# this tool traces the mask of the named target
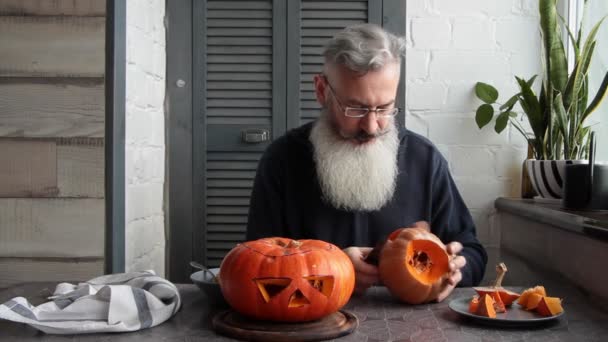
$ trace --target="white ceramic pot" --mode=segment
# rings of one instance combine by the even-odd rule
[[[579,164],[588,163],[588,160],[544,160],[528,159],[525,161],[528,174],[533,187],[540,197],[551,199],[561,199],[563,195],[563,185],[565,177],[565,166],[571,164]]]

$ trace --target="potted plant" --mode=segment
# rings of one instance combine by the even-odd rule
[[[595,37],[605,17],[597,22],[583,40],[582,33],[582,21],[574,33],[557,12],[556,0],[539,0],[540,27],[543,50],[544,73],[539,94],[534,93],[533,86],[537,76],[526,79],[516,76],[519,92],[510,97],[504,104],[496,102],[499,95],[497,90],[489,84],[478,82],[475,87],[476,96],[484,102],[476,111],[476,122],[480,129],[489,124],[495,116],[495,107],[498,107],[494,128],[500,134],[510,122],[527,140],[534,159],[528,159],[525,164],[532,184],[539,195],[546,198],[561,198],[565,165],[584,161],[588,155],[590,127],[586,123],[586,119],[600,104],[607,92],[608,86],[608,73],[607,71],[596,94],[590,102],[588,79],[587,75],[596,45]],[[561,28],[565,28],[574,50],[574,68],[568,71],[568,62]],[[527,119],[531,133],[524,127],[518,119]],[[512,109],[519,103],[523,112],[519,114]]]

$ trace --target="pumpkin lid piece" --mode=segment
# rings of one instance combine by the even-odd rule
[[[490,294],[495,293],[499,296],[500,306],[502,305],[502,307],[511,305],[513,301],[517,300],[520,296],[520,294],[506,289],[502,287],[502,282],[506,273],[508,270],[504,263],[499,263],[496,268],[497,275],[494,284],[490,286],[478,287],[474,287],[474,289],[480,296],[487,293]],[[498,310],[498,312],[504,312],[504,310],[502,311]]]

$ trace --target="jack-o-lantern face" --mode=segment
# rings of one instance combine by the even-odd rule
[[[317,240],[294,240],[282,238],[268,238],[238,244],[224,259],[220,268],[220,285],[225,299],[238,312],[258,319],[280,321],[308,321],[318,319],[336,311],[346,304],[354,288],[354,269],[349,257],[337,247],[329,243]]]

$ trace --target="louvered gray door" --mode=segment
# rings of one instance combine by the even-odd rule
[[[208,267],[217,267],[226,253],[245,237],[249,198],[259,158],[269,142],[246,142],[244,138],[258,139],[261,131],[269,132],[270,138],[281,136],[287,129],[295,127],[316,117],[319,111],[314,98],[312,78],[322,65],[321,49],[325,40],[347,25],[369,21],[380,23],[382,9],[382,0],[338,1],[268,0],[235,1],[227,0],[209,0],[201,7],[201,21],[202,32],[195,32],[194,37],[201,40],[195,58],[201,64],[195,65],[194,77],[199,79],[201,92],[192,97],[199,103],[202,126],[197,134],[203,134],[202,162],[203,180],[201,184],[203,204],[194,203],[195,210],[201,210],[200,218],[203,234],[193,234],[201,237],[201,249],[193,254]]]
[[[289,12],[294,13],[297,17],[288,19],[289,24],[290,36],[300,37],[300,39],[291,41],[288,52],[288,100],[289,109],[288,128],[292,128],[316,119],[319,115],[320,108],[316,100],[313,83],[313,77],[322,71],[323,58],[321,54],[325,42],[337,32],[347,26],[355,24],[368,22],[380,24],[382,17],[382,0],[336,1],[322,1],[302,0],[289,2],[288,6],[297,7]]]
[[[226,1],[209,0],[203,8],[204,31],[199,37],[204,40],[202,47],[201,70],[197,70],[202,78],[203,94],[198,94],[202,99],[201,108],[202,112],[205,148],[204,166],[203,225],[202,260],[209,267],[218,266],[225,254],[237,243],[244,240],[250,194],[259,158],[273,136],[282,135],[285,130],[284,106],[285,88],[277,86],[282,83],[279,78],[283,71],[277,69],[284,65],[285,53],[277,50],[277,41],[284,39],[284,16],[273,15],[273,11],[282,10],[284,1],[277,0]]]

